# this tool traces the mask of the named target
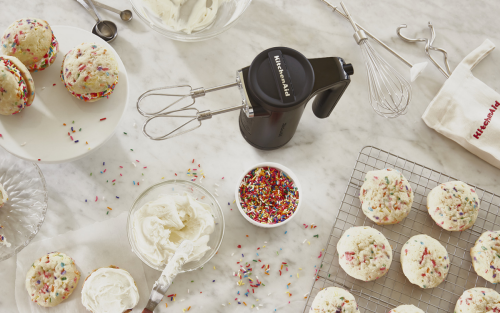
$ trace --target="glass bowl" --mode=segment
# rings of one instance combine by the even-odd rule
[[[142,20],[154,30],[171,39],[179,41],[190,42],[203,41],[217,36],[231,27],[234,23],[244,12],[248,7],[253,0],[227,0],[220,6],[216,16],[212,24],[202,30],[188,34],[181,32],[172,31],[164,25],[162,20],[151,11],[147,4],[144,3],[144,0],[130,0],[134,11],[139,17]]]
[[[132,218],[133,214],[147,202],[158,199],[158,195],[170,195],[187,193],[199,201],[208,204],[212,211],[212,215],[215,221],[215,230],[210,236],[208,243],[210,248],[200,260],[187,263],[183,265],[181,273],[195,270],[201,267],[211,259],[217,252],[222,242],[224,234],[225,226],[223,213],[219,204],[215,198],[207,189],[196,183],[185,180],[170,180],[160,182],[146,189],[133,203],[128,216],[127,227],[128,239],[134,253],[146,264],[150,267],[159,271],[163,271],[165,265],[158,266],[152,263],[142,255],[136,244],[134,236]]]
[[[0,148],[0,184],[2,184],[8,195],[8,200],[0,210],[0,236],[4,236],[6,242],[10,243],[9,247],[0,242],[0,261],[6,260],[19,252],[30,243],[31,240],[35,237],[42,225],[47,211],[48,203],[48,193],[45,180],[39,167],[34,163],[18,159]]]
[[[263,162],[255,165],[247,169],[241,176],[236,187],[235,193],[236,203],[239,211],[246,220],[252,224],[264,228],[273,228],[281,226],[287,223],[294,218],[297,214],[304,200],[303,190],[297,177],[290,169],[278,163],[270,162]],[[241,205],[241,198],[239,192],[239,188],[245,176],[250,172],[255,169],[260,167],[270,167],[275,168],[280,170],[288,176],[293,182],[297,188],[299,195],[299,201],[294,213],[287,219],[285,221],[274,224],[267,224],[258,222],[249,217],[243,209]]]

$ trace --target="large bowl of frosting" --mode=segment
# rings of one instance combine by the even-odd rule
[[[129,241],[133,251],[143,262],[152,268],[161,271],[163,270],[182,242],[186,240],[192,241],[194,247],[180,273],[198,269],[210,260],[217,252],[222,242],[225,227],[224,218],[221,207],[213,195],[201,185],[187,180],[169,180],[155,184],[144,191],[133,203],[129,213],[127,227]]]
[[[200,41],[212,38],[220,34],[230,28],[245,11],[253,0],[130,0],[134,10],[141,19],[154,30],[171,39],[188,42]]]

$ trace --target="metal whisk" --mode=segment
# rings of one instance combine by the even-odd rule
[[[374,110],[380,115],[387,118],[394,118],[406,113],[407,108],[411,100],[412,92],[410,83],[398,72],[381,57],[371,45],[366,34],[354,21],[348,11],[343,2],[339,2],[355,31],[354,38],[362,51],[365,65],[367,70],[368,82],[370,97],[370,103]]]

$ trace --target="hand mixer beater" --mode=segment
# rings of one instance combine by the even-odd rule
[[[140,96],[137,102],[137,108],[140,114],[147,118],[143,126],[143,133],[151,139],[156,140],[168,139],[188,132],[200,127],[203,120],[209,119],[216,115],[240,109],[239,122],[240,132],[248,143],[257,148],[265,150],[271,150],[281,147],[291,140],[297,128],[303,112],[309,100],[315,96],[312,106],[313,113],[319,118],[324,118],[328,117],[340,99],[350,82],[350,76],[354,71],[352,65],[345,63],[343,59],[338,57],[331,57],[312,59],[308,59],[298,51],[284,47],[269,48],[262,52],[255,58],[250,66],[237,71],[236,82],[210,88],[201,88],[193,89],[188,85],[181,85],[157,88],[147,91]],[[193,107],[196,99],[210,92],[226,89],[232,87],[238,87],[241,94],[241,104],[218,110],[208,110],[200,111]],[[164,135],[154,136],[149,132],[148,125],[151,121],[158,118],[184,118],[188,121]],[[143,100],[151,96],[174,97],[174,101],[159,110],[145,110],[143,106]],[[186,88],[187,92],[183,94],[169,93],[176,88]],[[182,101],[189,102],[179,109],[172,109],[175,104],[179,106]]]
[[[236,82],[209,88],[202,87],[194,89],[189,85],[178,85],[155,88],[147,91],[138,97],[137,106],[139,113],[147,118],[143,125],[142,130],[144,135],[153,140],[163,140],[175,137],[191,131],[200,127],[203,120],[209,119],[216,115],[236,110],[242,109],[248,117],[253,117],[253,110],[251,106],[247,104],[244,97],[241,105],[213,111],[207,110],[201,112],[195,108],[190,107],[195,104],[196,98],[204,96],[208,93],[237,86],[242,90],[242,97],[245,93],[242,83],[241,69],[237,74]],[[159,136],[152,136],[147,130],[147,126],[153,119],[163,117],[186,118],[189,120],[166,134]],[[141,107],[141,104],[144,99],[151,96],[160,96],[178,98],[160,110],[153,112],[148,112]],[[159,93],[160,90],[170,90],[179,88],[187,88],[188,92],[183,94],[171,93]],[[192,98],[191,102],[179,109],[167,111],[170,108],[188,98]],[[192,123],[195,124],[191,127],[181,131],[181,129]]]

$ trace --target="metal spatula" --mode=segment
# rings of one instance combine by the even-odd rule
[[[151,292],[150,297],[147,304],[142,313],[153,313],[154,310],[161,301],[175,278],[178,275],[176,274],[170,277],[166,275],[169,271],[168,270],[169,265],[172,260],[180,259],[183,265],[188,259],[178,254],[180,251],[184,251],[188,256],[192,253],[194,246],[192,241],[186,240],[181,243],[177,249],[175,254],[170,258],[169,262],[162,273],[159,279],[155,283]]]

